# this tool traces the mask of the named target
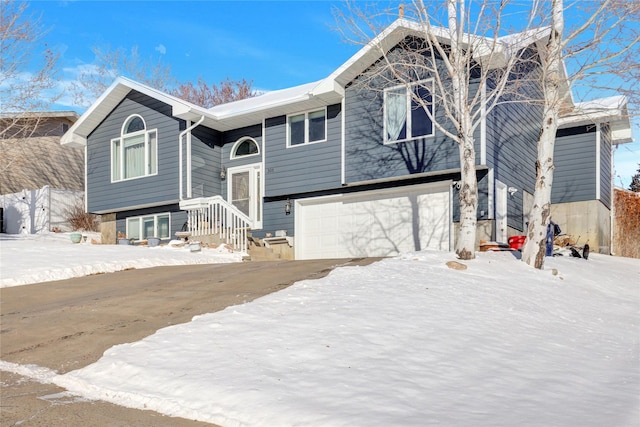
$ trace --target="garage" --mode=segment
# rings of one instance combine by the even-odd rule
[[[376,256],[392,256],[401,253],[427,249],[450,250],[451,244],[451,182],[430,184],[305,199],[296,200],[295,213],[295,259],[342,258]]]

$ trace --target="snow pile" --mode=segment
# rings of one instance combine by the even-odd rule
[[[90,233],[85,242],[76,244],[71,242],[69,233],[46,233],[30,235],[16,235],[0,234],[0,288],[5,287],[59,280],[95,274],[113,272],[128,269],[137,269],[162,266],[240,262],[243,254],[229,252],[224,246],[219,249],[203,249],[199,252],[191,252],[188,247],[162,246],[153,247],[122,245],[99,245],[91,244],[91,239],[98,237]]]
[[[595,254],[588,260],[565,257],[548,259],[545,272],[528,268],[508,253],[482,253],[463,271],[450,270],[444,263],[455,258],[450,253],[422,252],[382,261],[366,267],[339,268],[323,279],[299,282],[291,287],[246,304],[194,318],[192,322],[165,328],[141,341],[112,347],[97,363],[52,379],[55,383],[85,397],[228,426],[330,426],[439,426],[636,426],[640,417],[640,261]]]

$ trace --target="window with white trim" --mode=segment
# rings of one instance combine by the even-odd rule
[[[287,121],[287,146],[295,146],[325,141],[327,132],[326,107],[320,110],[316,110],[288,116]]]
[[[244,137],[237,141],[232,148],[231,153],[231,159],[252,156],[260,154],[259,147],[256,141],[252,138],[248,137]]]
[[[161,213],[159,214],[147,215],[143,216],[126,218],[126,234],[128,239],[143,240],[154,237],[165,239],[170,237],[170,213]]]
[[[157,174],[157,130],[147,130],[146,125],[142,117],[138,115],[132,115],[127,118],[122,127],[120,138],[111,139],[111,181],[113,182],[153,175]]]
[[[385,89],[384,94],[384,143],[404,141],[420,137],[433,136],[434,132],[434,126],[431,117],[433,117],[433,103],[432,96],[433,80],[426,80],[407,86],[398,86]]]

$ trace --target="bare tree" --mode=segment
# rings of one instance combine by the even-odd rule
[[[549,5],[551,10],[544,9],[540,12],[549,19],[551,30],[547,44],[540,52],[543,74],[542,78],[544,115],[538,142],[536,168],[536,182],[526,241],[522,251],[522,260],[535,268],[543,268],[546,249],[546,239],[551,213],[551,191],[553,183],[555,140],[561,114],[572,107],[571,92],[562,89],[581,84],[594,91],[606,89],[625,94],[637,102],[640,91],[638,87],[638,43],[640,36],[637,25],[640,12],[640,3],[623,0],[602,0],[581,4],[582,10],[577,11],[578,3],[569,5],[579,13],[583,17],[575,27],[565,33],[565,0],[552,0]],[[569,75],[565,76],[565,64],[568,64]]]
[[[181,84],[169,93],[177,97],[206,108],[210,108],[217,105],[239,100],[256,96],[259,93],[252,87],[253,83],[244,79],[238,81],[234,81],[228,78],[220,82],[218,85],[214,84],[209,85],[202,77],[199,77],[195,85],[191,82]]]
[[[475,134],[486,114],[505,100],[504,94],[510,93],[512,103],[520,96],[518,86],[531,82],[529,61],[537,61],[528,48],[540,31],[522,31],[505,40],[501,37],[503,18],[508,1],[497,2],[485,1],[476,9],[474,4],[466,4],[464,0],[434,0],[429,2],[418,0],[403,8],[399,15],[410,17],[402,22],[408,29],[406,36],[396,47],[376,42],[373,34],[380,34],[385,24],[379,25],[382,14],[361,8],[356,4],[349,7],[348,14],[337,12],[342,24],[343,33],[350,42],[367,43],[373,39],[371,47],[378,50],[380,60],[353,84],[365,91],[382,91],[389,86],[400,85],[406,87],[412,103],[423,110],[440,133],[458,145],[461,179],[459,194],[460,224],[455,250],[460,259],[474,259],[477,224],[478,190],[476,167]]]
[[[46,31],[40,24],[40,16],[29,12],[27,3],[10,0],[0,0],[0,139],[2,140],[0,156],[0,174],[12,167],[15,160],[22,157],[26,149],[22,141],[36,133],[42,120],[41,112],[47,109],[60,95],[55,91],[58,54],[40,42]]]
[[[170,65],[162,63],[161,58],[150,57],[145,59],[141,57],[137,46],[132,47],[129,52],[123,48],[112,49],[108,46],[104,48],[94,47],[93,50],[95,57],[94,63],[82,68],[77,80],[72,83],[71,88],[74,97],[74,101],[77,105],[88,106],[100,96],[113,82],[119,76],[124,76],[164,92],[169,92],[177,82],[172,75]]]
[[[76,81],[72,83],[72,91],[76,104],[88,106],[106,90],[118,76],[124,76],[141,83],[203,107],[210,108],[216,105],[255,96],[257,92],[252,88],[252,82],[245,79],[234,81],[228,78],[218,85],[214,84],[209,85],[202,77],[198,77],[196,85],[192,82],[179,82],[172,74],[170,65],[163,63],[160,57],[156,58],[152,56],[146,59],[141,57],[137,45],[128,51],[123,48],[112,49],[108,46],[104,48],[94,47],[93,51],[95,55],[95,62],[83,68]]]
[[[40,16],[28,13],[28,3],[9,0],[1,0],[0,5],[0,109],[4,114],[9,113],[16,118],[15,122],[9,123],[5,121],[0,129],[0,138],[19,137],[29,133],[32,127],[24,124],[32,121],[23,119],[24,114],[46,109],[60,95],[52,93],[56,83],[55,79],[58,56],[55,52],[41,43],[42,36],[46,33],[40,23]]]

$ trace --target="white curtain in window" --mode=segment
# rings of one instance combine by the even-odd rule
[[[124,139],[124,150],[125,172],[125,178],[131,178],[145,175],[145,135],[137,135],[139,136]]]
[[[385,127],[386,125],[387,140],[392,141],[397,140],[407,120],[407,103],[406,90],[403,88],[386,92],[385,106],[386,120]]]

